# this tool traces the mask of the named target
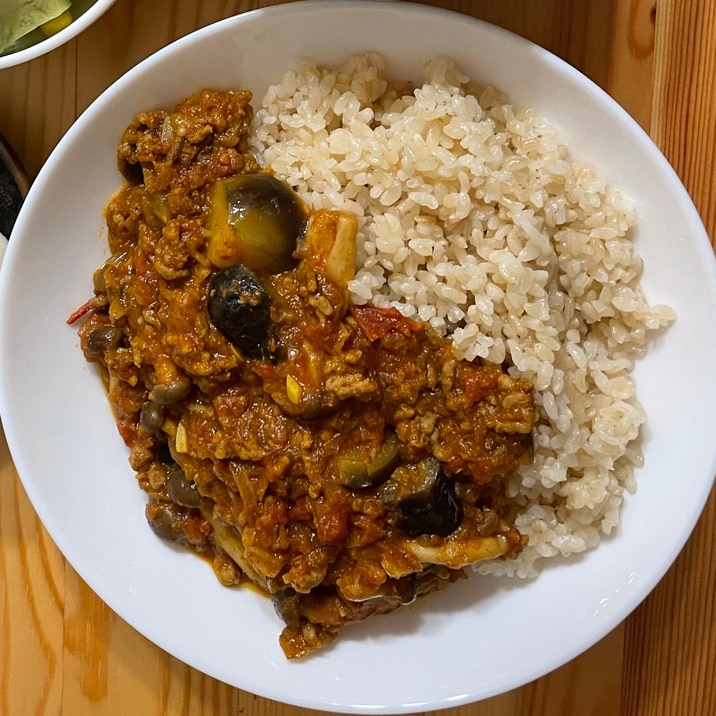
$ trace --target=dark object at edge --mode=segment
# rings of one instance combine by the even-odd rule
[[[4,137],[0,133],[0,231],[5,237],[9,237],[18,215],[24,199],[28,192],[30,183],[19,159]]]

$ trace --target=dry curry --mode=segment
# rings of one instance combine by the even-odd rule
[[[147,498],[146,517],[155,533],[208,556],[221,583],[234,586],[248,579],[270,595],[285,625],[279,641],[287,657],[298,657],[332,641],[342,625],[396,609],[463,576],[465,568],[484,559],[511,558],[524,542],[513,524],[514,508],[503,494],[503,482],[529,451],[534,414],[531,384],[509,376],[501,366],[458,360],[448,340],[392,309],[351,305],[347,285],[354,271],[357,218],[338,211],[310,211],[289,187],[261,168],[246,145],[252,118],[249,92],[201,91],[167,111],[159,109],[138,114],[121,137],[117,159],[126,182],[106,207],[110,258],[94,273],[95,296],[69,318],[71,324],[82,318],[79,330],[85,358],[99,364],[120,433],[130,450],[130,463]]]

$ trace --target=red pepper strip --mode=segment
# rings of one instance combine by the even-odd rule
[[[71,325],[74,323],[87,313],[95,306],[94,299],[90,299],[78,308],[72,312],[66,320],[67,325]]]
[[[392,331],[397,332],[407,337],[423,329],[423,324],[419,322],[404,316],[394,307],[385,308],[370,306],[351,306],[351,312],[359,326],[369,340],[374,341],[382,338]]]

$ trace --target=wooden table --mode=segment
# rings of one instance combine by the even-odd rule
[[[151,714],[301,716],[317,712],[278,704],[229,687],[190,668],[154,646],[114,614],[88,588],[61,556],[38,520],[22,488],[0,430],[0,715],[61,714],[76,716],[104,714],[142,716]],[[711,236],[716,236],[716,194],[714,140],[716,136],[716,0],[436,0],[425,3],[453,9],[502,25],[550,49],[583,71],[611,94],[652,134],[690,191]],[[570,716],[652,716],[661,715],[708,716],[716,713],[716,607],[716,502],[713,493],[701,520],[681,556],[648,599],[619,627],[580,657],[529,685],[480,703],[443,711],[448,716]],[[118,76],[166,43],[223,17],[280,2],[240,0],[119,0],[101,20],[68,45],[20,67],[0,71],[0,131],[11,141],[31,176],[36,175],[49,153],[79,113]]]

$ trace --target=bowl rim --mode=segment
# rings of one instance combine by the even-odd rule
[[[299,3],[290,3],[277,6],[250,11],[215,22],[171,43],[140,63],[98,96],[86,111],[88,115],[80,119],[64,139],[63,145],[70,142],[70,138],[80,131],[83,126],[91,120],[89,111],[101,101],[106,101],[130,82],[139,74],[146,69],[146,65],[166,53],[172,52],[193,42],[199,33],[211,33],[216,26],[234,23],[238,25],[245,21],[249,21],[249,16],[253,16],[267,12],[295,12],[300,10],[301,5],[316,7],[324,4],[323,0],[307,0]],[[428,708],[443,708],[471,703],[482,698],[493,696],[519,686],[543,675],[567,662],[563,653],[560,658],[550,664],[548,671],[540,669],[519,683],[511,683],[507,688],[503,688],[476,698],[471,694],[467,694],[457,700],[453,699],[450,703],[444,702],[422,703],[413,707],[404,704],[400,710],[402,712],[411,712],[415,710],[424,710]],[[652,141],[650,149],[654,157],[655,161],[659,161],[663,169],[671,180],[672,190],[681,195],[683,199],[690,199],[673,169],[661,155],[656,145]],[[639,134],[648,139],[648,135],[636,123],[607,93],[600,89],[603,99],[609,103],[612,112],[619,114],[622,121],[627,121],[627,128],[631,135]],[[488,22],[452,11],[422,6],[417,3],[406,2],[402,5],[411,6],[414,11],[421,7],[427,12],[448,13],[461,16],[467,20],[487,25],[496,30],[514,36],[520,42],[530,42]],[[701,512],[708,493],[706,493],[698,504],[693,504],[693,521],[683,540],[678,545],[674,545],[675,550],[664,562],[670,565],[676,557],[694,526],[697,519]],[[554,62],[560,66],[563,71],[567,71],[571,75],[579,75],[584,80],[595,87],[594,83],[577,70],[542,48],[540,50],[552,56]],[[309,701],[296,700],[287,702],[295,705],[328,710],[337,708],[343,710],[344,704],[319,704]],[[701,227],[699,232],[706,241],[699,242],[699,249],[705,256],[708,240],[697,213],[695,212],[690,217],[694,223],[694,228]],[[352,6],[367,5],[371,2],[378,4],[384,4],[386,0],[339,0],[333,6]],[[649,593],[666,570],[653,574],[644,596]],[[608,631],[622,621],[625,615],[616,621],[608,623],[608,628],[601,632],[598,638],[602,638]],[[267,698],[275,698],[275,696],[259,690],[255,692]],[[580,649],[566,657],[571,658],[581,653],[584,649]],[[361,713],[368,712],[354,707],[348,711]],[[111,600],[106,600],[108,604],[112,606]],[[2,395],[0,394],[0,403],[2,403]],[[10,435],[7,442],[11,444]],[[638,602],[631,606],[635,608]],[[4,293],[0,289],[0,294]],[[2,388],[0,383],[0,393]],[[591,642],[596,644],[596,640]],[[173,651],[169,653],[177,654]],[[105,599],[104,595],[100,598]]]

